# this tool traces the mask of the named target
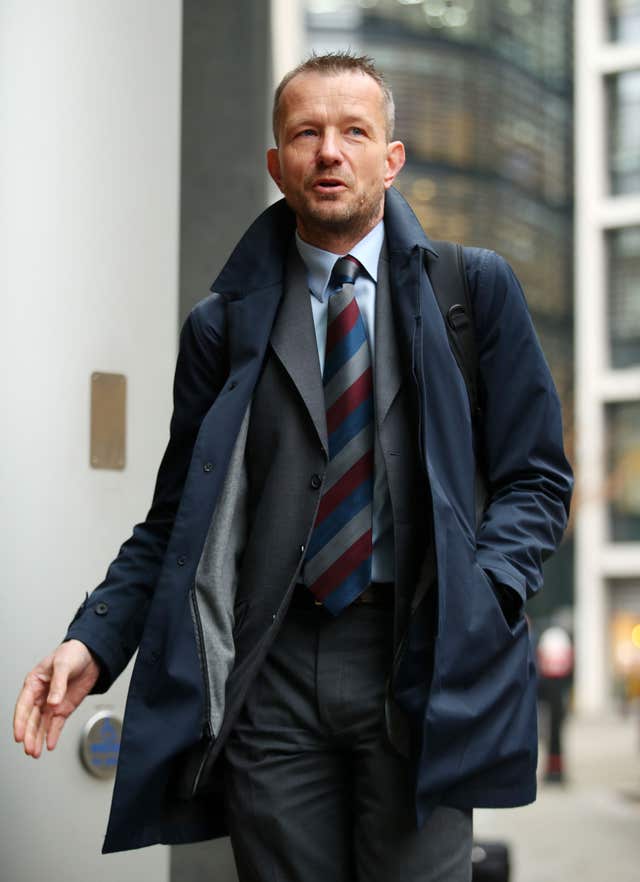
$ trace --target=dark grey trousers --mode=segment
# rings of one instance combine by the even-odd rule
[[[468,882],[471,878],[472,813],[445,807],[436,808],[421,831],[415,829],[408,764],[386,745],[383,729],[384,688],[392,656],[392,611],[362,605],[350,607],[335,620],[322,609],[290,610],[226,746],[227,816],[240,882],[447,882]]]

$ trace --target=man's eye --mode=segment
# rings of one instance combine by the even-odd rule
[[[306,129],[299,132],[297,136],[313,136],[316,134],[315,130],[311,129]]]
[[[350,133],[356,135],[364,135],[364,130],[361,128],[356,126],[352,126],[350,129]]]

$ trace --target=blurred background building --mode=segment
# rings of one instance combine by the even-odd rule
[[[581,709],[598,712],[616,695],[625,703],[640,696],[640,2],[636,0],[576,0],[576,237],[575,272],[577,445],[576,458],[579,480],[576,502],[576,702]]]

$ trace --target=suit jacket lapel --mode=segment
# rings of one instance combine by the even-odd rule
[[[378,429],[382,425],[392,403],[400,388],[402,378],[399,353],[394,330],[394,322],[389,279],[389,261],[385,242],[382,249],[379,261],[375,311],[375,344],[374,389]]]
[[[295,385],[308,411],[322,445],[328,456],[328,446],[324,394],[317,348],[317,344],[307,281],[307,270],[296,248],[292,244],[287,260],[284,284],[284,296],[271,335],[271,346]]]

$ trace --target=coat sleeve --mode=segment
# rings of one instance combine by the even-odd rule
[[[516,592],[519,605],[537,592],[542,584],[542,563],[557,547],[567,523],[572,487],[572,471],[564,455],[561,411],[557,392],[533,326],[521,286],[509,264],[494,252],[481,251],[467,268],[473,295],[479,370],[479,394],[482,411],[480,437],[480,452],[483,457],[489,495],[486,509],[477,533],[477,561],[497,586]]]
[[[196,306],[182,328],[173,389],[174,402],[168,444],[159,467],[151,507],[144,521],[138,524],[109,567],[105,578],[83,602],[69,625],[65,640],[77,639],[85,643],[100,663],[101,675],[92,692],[105,692],[125,667],[139,644],[148,608],[158,578],[180,500],[194,445],[202,420],[222,387],[228,372],[225,348],[224,305],[221,297],[214,294]]]

